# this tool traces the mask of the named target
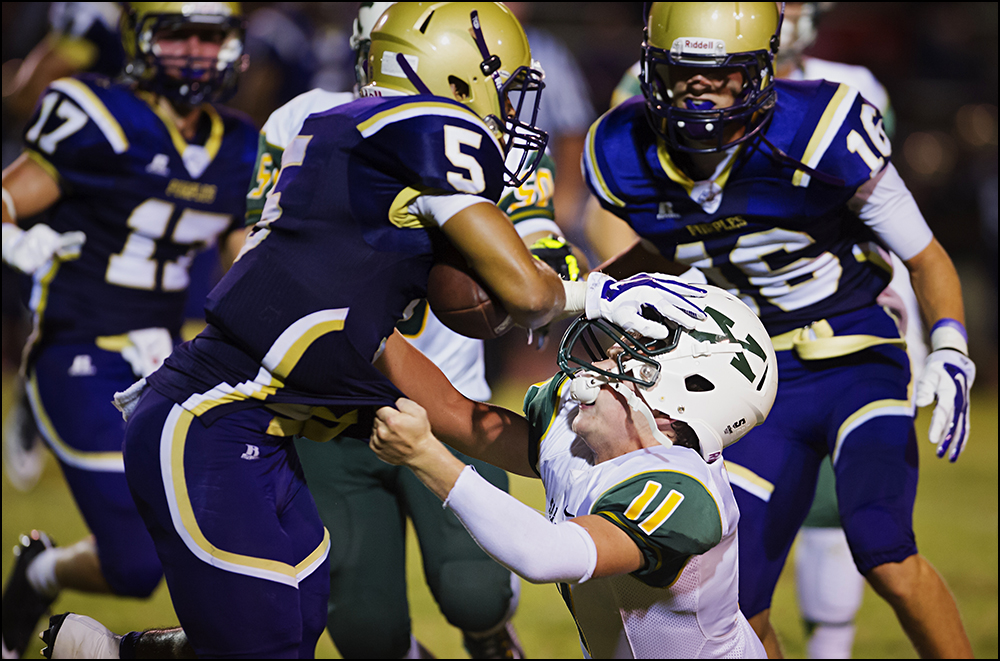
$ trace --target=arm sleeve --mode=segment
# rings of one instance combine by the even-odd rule
[[[471,466],[466,466],[444,504],[453,511],[480,547],[498,562],[532,583],[583,583],[591,577],[596,566],[597,548],[588,532],[573,522],[551,523],[540,513],[517,500],[479,476]]]
[[[434,225],[443,226],[448,220],[461,211],[471,206],[484,202],[492,204],[490,200],[480,196],[464,194],[440,195],[426,194],[420,196],[408,206],[408,211],[417,217],[431,221]]]
[[[929,245],[933,236],[913,197],[892,163],[889,163],[859,210],[858,215],[876,234],[883,244],[905,261],[916,255]]]

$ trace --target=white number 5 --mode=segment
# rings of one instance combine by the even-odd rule
[[[482,135],[470,130],[452,125],[444,125],[445,154],[452,164],[462,170],[468,171],[469,177],[460,172],[449,171],[447,175],[447,181],[458,190],[473,194],[479,193],[485,190],[485,178],[482,168],[474,156],[461,152],[461,145],[466,145],[478,150],[482,140]]]

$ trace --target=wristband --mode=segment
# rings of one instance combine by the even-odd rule
[[[14,204],[12,197],[6,188],[2,188],[2,201],[10,216],[12,221],[16,222],[17,218],[16,210]]]
[[[942,318],[933,325],[930,334],[930,341],[932,350],[946,349],[955,349],[968,357],[968,336],[964,324],[952,318]]]
[[[567,314],[576,315],[585,311],[588,288],[587,281],[568,281],[564,280],[562,283],[565,291],[566,301],[564,309]]]
[[[0,240],[3,260],[9,263],[8,254],[12,247],[20,238],[24,234],[23,230],[13,223],[2,223],[2,237]]]

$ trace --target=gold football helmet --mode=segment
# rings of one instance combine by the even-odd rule
[[[647,15],[640,79],[649,119],[654,129],[675,150],[698,153],[717,152],[749,139],[758,133],[773,112],[775,101],[773,60],[778,50],[783,8],[774,2],[727,3],[723,2],[654,2]],[[686,98],[682,107],[676,106],[673,99],[671,67],[736,70],[742,74],[742,89],[732,106],[718,109],[713,102]],[[743,136],[726,142],[726,136],[732,126],[745,126]]]
[[[372,31],[367,70],[370,82],[361,91],[363,96],[429,94],[458,100],[478,114],[504,144],[507,152],[518,149],[520,158],[508,159],[506,184],[516,186],[526,181],[539,159],[531,159],[534,152],[544,150],[548,136],[535,125],[545,75],[532,59],[527,38],[515,16],[500,3],[455,3],[397,3],[388,8],[379,18]]]
[[[240,2],[133,2],[124,4],[121,21],[121,37],[126,56],[125,73],[138,81],[141,87],[180,103],[192,106],[208,101],[222,101],[234,92],[238,74],[247,68],[247,58],[243,51],[245,24]],[[216,58],[189,57],[178,66],[176,57],[170,58],[170,68],[176,71],[169,75],[156,45],[156,38],[165,34],[190,30],[215,30],[221,33],[221,48]]]

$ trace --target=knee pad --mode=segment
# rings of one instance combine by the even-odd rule
[[[410,648],[411,640],[411,626],[406,603],[401,604],[402,608],[389,607],[385,604],[369,600],[363,600],[346,608],[333,608],[328,611],[327,629],[340,654],[345,658],[370,658],[377,659],[404,658]]]
[[[448,622],[463,631],[476,632],[488,631],[505,622],[510,616],[516,606],[515,591],[512,587],[512,579],[517,580],[508,570],[491,559],[487,558],[483,560],[447,562],[441,567],[438,588],[433,594]]]
[[[796,589],[800,608],[803,618],[811,622],[825,624],[847,624],[852,622],[862,602],[864,579],[854,564],[844,532],[839,528],[802,528],[795,553]]]

